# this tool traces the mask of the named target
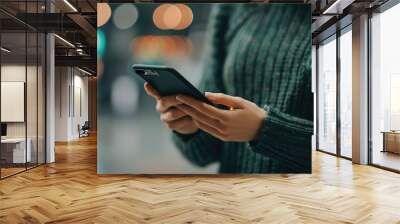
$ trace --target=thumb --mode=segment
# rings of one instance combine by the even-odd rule
[[[161,97],[157,91],[147,82],[144,83],[144,88],[147,94],[156,99],[157,100],[159,100]]]
[[[244,108],[244,104],[243,99],[239,97],[235,97],[228,95],[220,93],[216,93],[206,92],[205,94],[206,96],[212,103],[217,104],[221,104],[229,107],[233,107],[235,109],[242,109]]]

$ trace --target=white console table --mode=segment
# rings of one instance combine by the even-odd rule
[[[12,150],[13,151],[12,156],[12,162],[15,163],[20,163],[31,162],[31,147],[32,143],[30,138],[24,139],[26,138],[7,138],[5,139],[1,139],[1,141],[2,147],[6,146],[7,147],[13,147]],[[26,152],[25,150],[25,139],[27,143]]]

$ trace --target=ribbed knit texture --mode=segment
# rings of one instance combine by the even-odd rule
[[[202,131],[187,136],[174,133],[174,141],[182,153],[191,161],[200,166],[204,166],[214,162],[220,162],[220,173],[311,173],[311,136],[313,132],[313,98],[311,90],[311,12],[308,5],[286,4],[251,5],[233,4],[217,5],[213,11],[210,26],[211,32],[210,45],[205,58],[204,74],[200,88],[205,91],[225,93],[229,95],[242,97],[255,103],[267,111],[268,115],[263,124],[259,138],[251,142],[224,142]]]

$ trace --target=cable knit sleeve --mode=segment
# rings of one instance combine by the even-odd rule
[[[223,42],[228,20],[227,17],[229,14],[227,5],[220,5],[212,9],[208,32],[209,34],[208,45],[206,49],[206,53],[204,59],[203,74],[200,86],[200,90],[214,92],[224,92],[224,85],[221,77],[222,71],[222,67],[225,56],[225,50]],[[173,131],[173,139],[180,152],[193,163],[200,166],[205,166],[213,162],[216,162],[220,160],[222,148],[224,143],[220,140],[201,130],[191,135],[183,135]]]
[[[281,111],[273,106],[265,105],[264,108],[267,112],[267,116],[262,127],[258,138],[254,141],[249,142],[249,147],[254,151],[263,155],[274,159],[285,165],[288,173],[311,173],[311,137],[313,133],[313,98],[311,90],[311,79],[307,76],[311,76],[310,68],[306,67],[302,73],[302,79],[303,81],[299,88],[306,90],[302,92],[302,95],[296,97],[302,102],[297,102],[297,111],[302,110],[306,116],[304,117],[300,117],[293,114]]]

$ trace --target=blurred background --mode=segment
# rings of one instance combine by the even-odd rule
[[[155,110],[155,103],[153,99],[146,95],[143,89],[144,82],[132,71],[131,66],[136,63],[167,65],[175,68],[191,82],[197,85],[201,77],[202,58],[206,44],[209,15],[211,8],[211,4],[140,4],[126,3],[122,4],[98,3],[97,29],[98,97],[98,173],[138,174],[147,173],[152,174],[157,173],[162,174],[217,173],[217,164],[213,164],[205,168],[196,167],[183,157],[175,147],[171,139],[171,131],[162,124]]]

